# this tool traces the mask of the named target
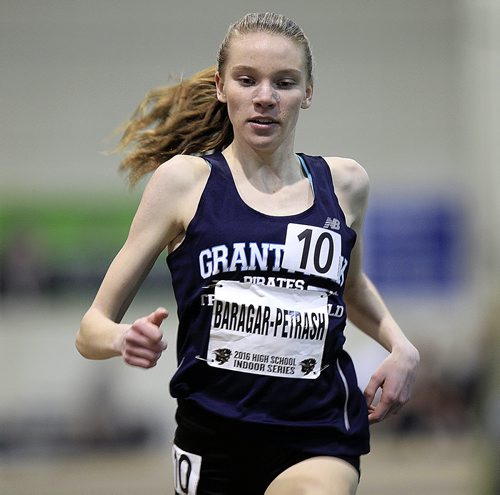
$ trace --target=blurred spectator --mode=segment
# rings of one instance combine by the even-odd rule
[[[482,393],[481,408],[481,419],[485,426],[487,438],[491,455],[490,469],[491,475],[491,484],[490,493],[496,495],[500,494],[500,308],[497,301],[500,290],[500,286],[490,292],[492,294],[484,325],[484,340],[481,353],[484,370],[480,389]]]
[[[42,290],[47,277],[44,266],[45,266],[42,244],[39,240],[34,232],[28,227],[20,226],[17,230],[12,233],[6,240],[1,261],[1,288],[3,293],[7,295],[24,296],[38,295]]]

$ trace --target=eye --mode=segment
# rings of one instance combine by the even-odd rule
[[[254,80],[251,78],[247,76],[242,76],[238,78],[238,81],[241,85],[246,86],[250,86],[254,84]]]
[[[277,83],[277,87],[280,89],[289,89],[295,86],[296,82],[293,80],[289,79],[285,79],[283,80],[279,80]]]

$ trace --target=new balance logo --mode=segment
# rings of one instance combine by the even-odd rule
[[[331,219],[333,218],[328,217],[324,224],[323,228],[327,228],[335,230],[339,230],[340,228],[340,220],[339,220],[336,218]]]

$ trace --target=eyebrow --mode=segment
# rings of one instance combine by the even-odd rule
[[[232,68],[231,73],[244,72],[249,72],[258,71],[259,69],[255,67],[244,65],[237,65]],[[287,69],[280,69],[275,72],[279,75],[293,75],[296,77],[302,76],[302,71],[292,68]]]

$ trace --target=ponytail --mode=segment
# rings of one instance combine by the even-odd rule
[[[120,171],[127,173],[130,186],[136,184],[144,175],[155,170],[160,164],[178,154],[201,154],[222,150],[230,144],[233,138],[233,129],[228,117],[226,105],[218,101],[216,94],[215,77],[215,67],[210,67],[175,85],[157,88],[149,92],[124,127],[124,131],[117,149],[125,152],[126,156],[120,164]]]

